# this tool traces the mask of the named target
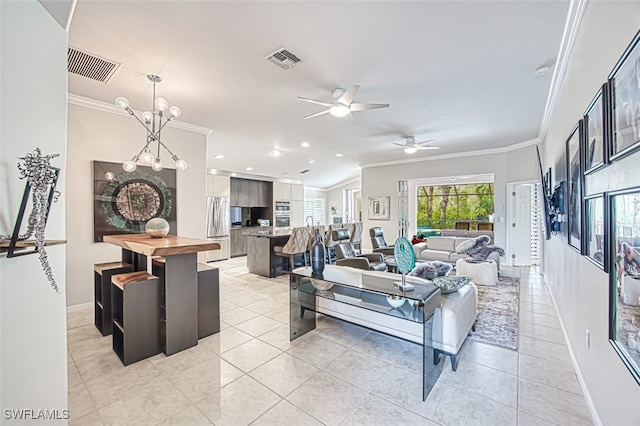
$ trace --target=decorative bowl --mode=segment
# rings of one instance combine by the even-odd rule
[[[312,278],[311,281],[312,286],[317,290],[321,291],[325,291],[330,289],[333,287],[334,283],[332,282],[319,279],[316,279]]]
[[[145,230],[146,234],[153,238],[160,238],[165,237],[168,233],[170,229],[169,223],[163,218],[156,217],[156,218],[151,219],[147,222],[145,226]]]
[[[387,301],[391,307],[397,308],[401,307],[405,302],[405,298],[401,296],[394,295],[391,295],[387,296]]]

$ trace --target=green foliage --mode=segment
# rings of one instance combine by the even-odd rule
[[[425,226],[437,229],[453,229],[457,221],[466,219],[471,220],[488,220],[494,209],[494,183],[483,183],[481,184],[450,185],[430,187],[419,187],[417,202],[417,226]],[[428,215],[429,206],[431,206],[431,211]]]

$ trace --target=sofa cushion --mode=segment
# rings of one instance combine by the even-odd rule
[[[452,263],[458,262],[456,261],[459,259],[463,259],[470,258],[468,257],[470,256],[465,253],[460,254],[458,253],[452,253],[451,252],[449,261]]]
[[[427,243],[428,249],[433,250],[438,250],[451,252],[455,251],[455,242],[456,242],[455,238],[449,237],[427,237]]]
[[[453,268],[450,264],[444,262],[438,261],[430,261],[417,264],[414,268],[408,275],[411,276],[415,276],[426,279],[432,279],[439,276],[444,276],[448,274]]]
[[[442,276],[436,277],[432,279],[433,284],[441,289],[441,293],[444,294],[452,293],[467,285],[471,280],[471,278],[467,276],[459,276]]]
[[[420,257],[426,260],[437,260],[445,262],[450,262],[450,251],[436,250],[427,249],[422,251]]]

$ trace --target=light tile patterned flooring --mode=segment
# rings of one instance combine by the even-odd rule
[[[201,340],[197,346],[169,357],[161,354],[125,367],[111,350],[111,337],[102,337],[93,325],[93,308],[73,309],[68,315],[68,336],[69,406],[72,425],[394,425],[592,425],[547,289],[535,269],[503,267],[501,272],[521,277],[519,350],[515,351],[468,340],[462,349],[458,372],[452,372],[447,358],[442,374],[426,402],[421,401],[420,346],[323,316],[317,329],[293,342],[289,342],[288,276],[267,279],[247,273],[245,257],[214,263],[220,268],[222,332]]]

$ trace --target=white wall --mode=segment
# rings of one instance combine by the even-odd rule
[[[544,263],[545,273],[555,300],[581,375],[600,420],[605,425],[638,425],[640,421],[640,386],[633,378],[608,341],[608,276],[567,245],[566,234],[554,236],[544,244]],[[545,168],[552,167],[555,182],[566,179],[564,161],[565,142],[571,131],[638,29],[640,18],[640,2],[595,2],[588,3],[576,43],[544,143],[543,163]],[[637,155],[611,165],[587,181],[588,192],[593,193],[606,189],[637,186],[640,179]],[[591,349],[586,349],[585,329],[591,330]]]
[[[92,161],[121,162],[137,153],[144,143],[145,133],[141,125],[130,116],[116,114],[69,103],[67,191],[68,195],[67,218],[71,225],[68,230],[67,259],[68,283],[67,304],[71,306],[93,301],[93,264],[120,260],[120,248],[104,243],[93,243],[93,200]],[[171,150],[189,163],[187,171],[177,171],[177,225],[179,235],[196,238],[206,238],[205,208],[206,190],[206,135],[170,127],[163,129],[163,140]],[[168,155],[161,151],[164,161],[169,161]]]
[[[52,160],[52,165],[62,170],[58,185],[62,192],[59,202],[53,205],[46,230],[46,237],[50,239],[65,239],[65,206],[68,195],[65,189],[66,114],[67,84],[66,57],[67,34],[36,0],[25,0],[17,2],[0,1],[1,80],[0,135],[0,234],[11,234],[26,182],[18,179],[17,158],[40,147],[44,154],[58,153],[62,155]],[[8,259],[0,254],[0,406],[2,410],[2,424],[32,424],[33,421],[14,421],[5,419],[4,409],[45,409],[62,411],[67,408],[67,354],[65,292],[65,246],[53,246],[46,249],[60,295],[53,290],[40,266],[37,254]],[[39,424],[66,424],[65,420],[55,421],[38,421]]]
[[[506,211],[506,183],[520,180],[537,179],[535,149],[534,145],[503,152],[484,154],[480,153],[452,158],[445,158],[384,166],[362,168],[362,177],[363,220],[366,235],[370,227],[379,226],[384,229],[385,236],[390,245],[398,235],[398,181],[427,178],[461,176],[476,174],[493,174],[495,187],[494,240],[496,245],[506,247],[505,223]],[[368,198],[374,196],[387,196],[391,196],[390,207],[390,221],[368,220]],[[365,248],[372,248],[370,240],[365,238]],[[521,163],[519,168],[513,165],[516,161]]]
[[[355,179],[357,180],[352,180],[338,186],[334,187],[327,191],[327,199],[326,203],[327,209],[327,213],[326,224],[332,224],[333,222],[331,211],[332,206],[336,208],[336,216],[339,216],[345,219],[344,196],[344,191],[348,189],[357,190],[361,190],[361,179]]]

